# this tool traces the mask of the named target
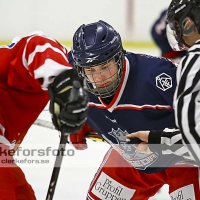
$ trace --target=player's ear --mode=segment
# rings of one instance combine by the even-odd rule
[[[186,36],[190,35],[195,29],[195,24],[191,19],[190,17],[186,17],[183,21],[182,23],[183,31],[183,35]]]

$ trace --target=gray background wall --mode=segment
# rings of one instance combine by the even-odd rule
[[[128,41],[151,41],[150,28],[153,22],[158,16],[162,10],[168,6],[171,0],[0,0],[0,40],[4,40],[11,39],[16,36],[23,36],[35,30],[41,30],[50,36],[60,40],[71,40],[72,36],[75,31],[81,24],[86,23],[94,22],[100,19],[104,20],[111,24],[121,35],[123,40]]]

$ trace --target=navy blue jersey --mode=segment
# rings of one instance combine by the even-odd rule
[[[184,56],[186,53],[186,51],[173,51],[168,41],[166,33],[166,24],[167,26],[166,17],[167,9],[163,10],[165,11],[162,11],[158,18],[156,19],[151,28],[151,34],[152,38],[155,43],[159,48],[161,52],[161,56],[171,59],[174,59],[180,57],[180,58]]]
[[[161,50],[161,54],[164,55],[166,53],[171,51],[172,50],[169,44],[166,34],[166,16],[167,10],[164,10],[156,20],[153,25],[151,29],[151,35],[153,39],[158,46]]]
[[[147,173],[154,173],[172,165],[181,160],[181,156],[171,155],[163,155],[158,152],[147,154],[136,153],[134,145],[126,145],[126,135],[132,132],[143,130],[160,130],[166,127],[175,127],[174,113],[172,107],[174,93],[176,85],[176,66],[170,61],[164,58],[158,58],[142,54],[126,53],[125,58],[122,81],[120,86],[116,92],[110,104],[105,104],[103,100],[90,93],[89,92],[90,104],[87,123],[110,144],[134,167]]]

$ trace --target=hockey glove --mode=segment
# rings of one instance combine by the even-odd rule
[[[75,134],[71,134],[68,139],[70,144],[72,144],[74,147],[75,148],[78,150],[83,150],[87,149],[88,146],[87,145],[85,135],[90,132],[90,133],[94,133],[95,135],[95,132],[86,122],[83,127],[80,131]]]
[[[52,121],[56,129],[66,134],[72,134],[78,132],[82,127],[87,118],[88,100],[88,96],[86,91],[83,87],[84,83],[82,78],[78,77],[77,73],[75,69],[71,69],[64,72],[57,76],[52,84],[49,85],[48,89],[50,97],[50,105],[49,109],[52,116]]]

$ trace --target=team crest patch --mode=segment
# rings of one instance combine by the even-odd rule
[[[136,149],[133,144],[127,144],[126,141],[126,135],[129,133],[125,130],[126,131],[123,131],[119,128],[116,130],[112,128],[112,131],[107,133],[111,136],[114,137],[116,141],[114,145],[111,141],[108,141],[114,149],[120,153],[124,159],[128,161],[133,167],[140,170],[144,170],[149,166],[150,166],[158,159],[159,155],[157,152],[145,151],[147,152],[137,152]]]
[[[172,78],[168,75],[164,73],[161,74],[156,77],[156,86],[163,91],[165,91],[172,87]]]

